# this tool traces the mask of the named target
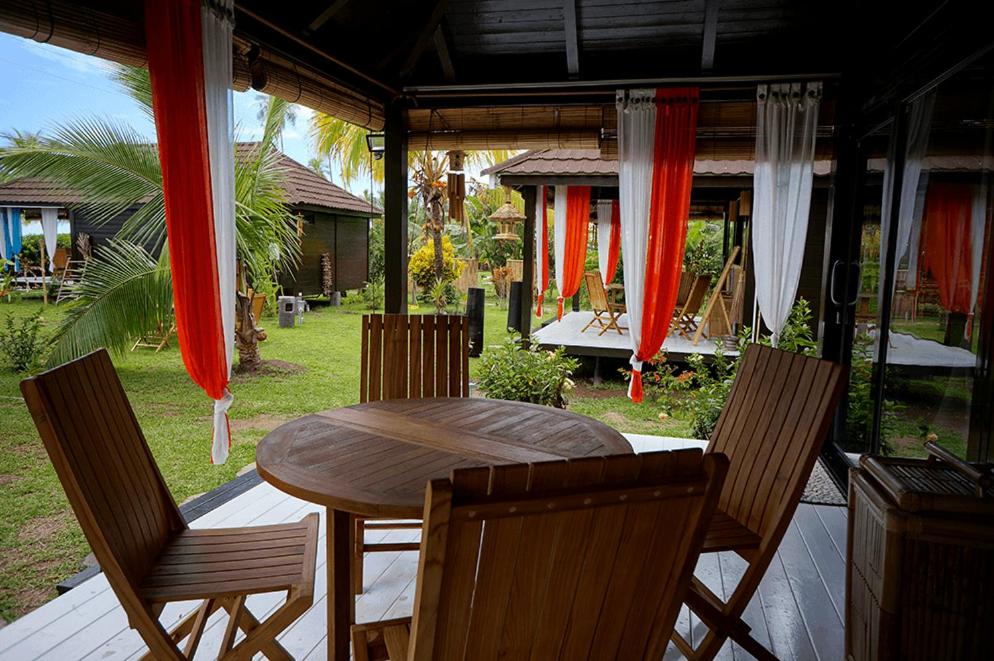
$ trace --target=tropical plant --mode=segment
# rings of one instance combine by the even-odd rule
[[[165,219],[161,171],[156,147],[129,126],[99,118],[77,119],[54,128],[51,133],[28,141],[7,135],[7,146],[0,148],[0,166],[9,176],[46,178],[79,192],[84,201],[77,206],[97,223],[105,223],[131,207],[136,210],[124,223],[115,245],[93,257],[73,292],[80,302],[60,327],[50,362],[57,363],[104,345],[121,351],[131,337],[156,330],[156,325],[171,316],[171,297],[163,297],[159,273],[169,278],[165,252]],[[286,101],[270,98],[260,141],[237,149],[235,163],[236,229],[236,252],[247,278],[255,282],[275,279],[275,271],[293,266],[299,256],[299,244],[282,185],[284,177],[276,145],[291,106]],[[152,115],[150,87],[147,70],[120,66],[115,74],[148,115]],[[140,246],[162,251],[157,261]],[[138,301],[145,294],[151,295],[147,302]],[[159,306],[154,312],[146,306]]]
[[[714,281],[723,269],[722,256],[723,229],[719,223],[700,220],[689,222],[684,257],[684,269],[695,275],[710,275]]]
[[[448,235],[441,237],[442,264],[441,275],[438,275],[434,245],[425,244],[410,257],[408,269],[411,277],[417,286],[423,290],[429,289],[437,282],[449,283],[458,278],[464,266],[455,259],[455,249],[451,239]]]
[[[503,344],[486,350],[480,359],[479,372],[479,385],[489,398],[511,400],[565,408],[567,395],[573,384],[570,378],[579,365],[579,361],[566,355],[564,347],[560,347],[553,351],[542,350],[534,340],[526,349],[517,341],[508,338]]]
[[[0,330],[0,352],[5,356],[10,367],[16,372],[20,373],[29,372],[37,368],[40,363],[45,344],[40,334],[41,326],[41,310],[33,315],[23,318],[19,322],[15,322],[13,315],[8,315],[5,320],[5,327]]]

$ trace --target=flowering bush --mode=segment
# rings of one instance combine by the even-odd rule
[[[579,364],[578,360],[566,356],[564,347],[560,347],[554,351],[540,350],[534,342],[526,350],[516,340],[508,339],[503,344],[485,351],[480,359],[479,384],[489,398],[526,402],[563,408],[566,404],[566,395],[573,385],[570,377]]]
[[[435,272],[435,256],[433,242],[427,240],[409,259],[409,274],[421,291],[428,290],[433,287],[438,279]],[[458,278],[464,266],[455,259],[455,249],[450,237],[446,235],[442,237],[442,252],[443,270],[441,280],[445,283],[449,283]]]

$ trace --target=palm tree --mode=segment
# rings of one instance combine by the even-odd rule
[[[138,208],[124,224],[115,241],[97,251],[73,291],[79,300],[56,332],[49,363],[58,364],[103,345],[121,353],[135,336],[151,332],[171,318],[171,288],[165,242],[165,218],[161,171],[156,147],[129,126],[98,118],[86,118],[59,125],[51,133],[23,141],[13,134],[5,136],[8,145],[0,148],[0,167],[7,177],[40,177],[79,192],[85,201],[77,206],[96,222],[107,222],[129,208]],[[235,163],[236,225],[236,251],[245,275],[255,282],[272,281],[277,270],[293,265],[299,257],[299,244],[282,185],[284,175],[276,147],[290,103],[271,97],[260,142],[248,149],[240,148]],[[147,70],[120,66],[115,76],[151,117],[151,94]],[[143,246],[162,250],[157,260]]]
[[[311,130],[317,153],[322,156],[334,157],[341,165],[341,177],[347,185],[362,176],[369,176],[378,183],[383,181],[383,162],[372,159],[368,151],[366,139],[368,130],[322,113],[314,113]],[[445,214],[444,176],[448,170],[448,157],[445,151],[411,151],[407,154],[413,185],[412,194],[418,197],[425,212],[424,234],[432,238],[434,251],[434,265],[436,277],[441,279],[443,274],[443,263],[441,239],[445,223]],[[516,153],[510,150],[470,151],[466,160],[472,164],[486,166],[509,158]],[[470,245],[472,245],[471,229],[464,218],[464,230]]]

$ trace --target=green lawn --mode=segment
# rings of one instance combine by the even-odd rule
[[[240,469],[254,461],[254,445],[270,430],[285,420],[316,411],[357,402],[361,311],[344,308],[318,307],[306,316],[304,326],[294,329],[279,329],[274,318],[262,320],[270,338],[262,345],[263,359],[290,362],[295,369],[274,370],[262,376],[236,377],[232,387],[235,400],[230,412],[233,434],[232,456],[224,466],[210,465],[211,404],[187,377],[175,346],[157,355],[146,349],[113,360],[170,489],[179,503],[232,479]],[[0,618],[9,621],[55,596],[54,584],[79,570],[89,549],[73,517],[18,391],[19,376],[0,364]],[[602,420],[623,431],[684,436],[689,423],[671,418],[661,422],[657,405],[634,406],[624,396],[624,385],[619,381],[593,389],[581,382],[569,408]],[[486,308],[485,341],[489,346],[506,339],[506,309],[498,308],[491,297]],[[25,317],[41,308],[40,300],[0,304],[0,324],[8,316]],[[46,331],[50,333],[65,309],[49,306],[44,312]],[[548,307],[547,318],[555,313],[554,302]],[[475,373],[477,362],[474,358],[470,369]]]

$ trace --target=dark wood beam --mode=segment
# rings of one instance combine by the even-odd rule
[[[445,30],[443,25],[439,25],[436,29],[433,37],[435,48],[442,70],[444,79],[448,82],[454,82],[456,78],[455,70],[448,45],[448,40],[445,34]]]
[[[522,335],[527,343],[531,333],[531,321],[535,258],[535,235],[536,219],[540,216],[537,186],[526,186],[521,191],[524,201],[524,209],[523,252],[522,285],[520,303],[520,326]]]
[[[384,236],[385,312],[402,314],[407,312],[407,272],[408,180],[407,139],[403,109],[396,104],[391,104],[386,110],[384,169]]]
[[[308,25],[307,32],[314,32],[318,30],[347,4],[351,0],[334,0],[329,6]]]
[[[400,71],[402,76],[406,76],[413,70],[425,48],[433,40],[434,36],[442,21],[448,4],[447,0],[437,0],[427,22],[423,27],[414,43],[413,47],[405,59]]]
[[[719,0],[706,0],[702,40],[702,53],[701,68],[702,72],[708,72],[712,70],[714,66],[714,59],[716,44],[718,18]]]
[[[570,78],[575,78],[579,76],[579,60],[577,14],[576,0],[564,0],[563,10],[564,16],[564,28],[566,47],[567,70]]]

